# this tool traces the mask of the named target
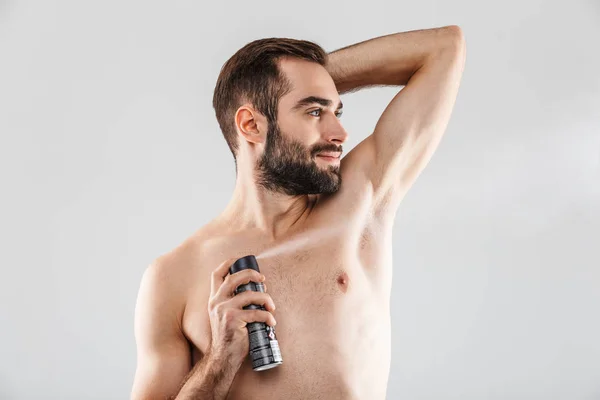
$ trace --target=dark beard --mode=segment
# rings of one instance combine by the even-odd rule
[[[265,150],[256,166],[257,178],[257,183],[266,189],[271,191],[283,193],[291,196],[311,194],[327,194],[337,192],[341,184],[340,165],[329,165],[327,170],[321,168],[315,163],[314,156],[320,151],[341,151],[341,146],[332,145],[315,148],[311,151],[299,142],[283,137],[277,122],[270,122],[266,139]]]

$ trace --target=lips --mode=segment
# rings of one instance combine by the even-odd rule
[[[336,159],[340,157],[341,153],[339,152],[322,152],[317,154],[317,156],[320,156],[326,158],[332,158]]]

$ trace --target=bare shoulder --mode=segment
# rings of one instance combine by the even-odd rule
[[[211,228],[210,224],[199,229],[170,250],[157,256],[147,267],[143,274],[140,285],[140,292],[146,298],[153,298],[152,303],[159,303],[163,312],[167,310],[173,324],[182,328],[182,319],[188,298],[199,282],[206,280],[205,265],[203,261],[205,257],[205,243]]]
[[[189,284],[195,280],[193,278],[201,274],[205,266],[202,260],[205,258],[206,242],[210,236],[211,224],[207,224],[199,229],[170,250],[158,256],[148,267],[145,273],[154,276],[155,279],[163,283],[162,287],[175,295],[178,294],[183,296],[187,293]]]

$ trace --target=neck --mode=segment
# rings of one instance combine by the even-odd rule
[[[318,199],[318,195],[305,195],[291,196],[266,190],[251,179],[245,179],[238,175],[233,197],[221,215],[222,220],[229,226],[233,227],[235,230],[256,229],[264,233],[267,239],[273,241],[291,231],[309,215]]]

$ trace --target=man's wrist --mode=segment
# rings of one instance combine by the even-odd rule
[[[223,358],[208,352],[194,368],[193,372],[189,378],[182,387],[177,399],[191,399],[199,397],[214,400],[218,400],[225,399],[229,391],[239,367],[232,366],[227,360]]]

